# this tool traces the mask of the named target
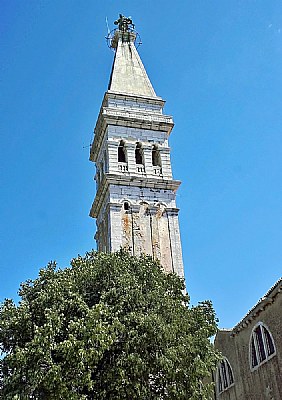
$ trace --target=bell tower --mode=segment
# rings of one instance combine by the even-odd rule
[[[94,132],[94,138],[90,152],[90,160],[96,163],[96,195],[90,213],[91,217],[96,218],[97,230],[95,237],[98,251],[112,252],[124,247],[134,255],[145,253],[159,259],[165,270],[183,276],[183,265],[178,216],[179,210],[176,206],[176,192],[181,182],[173,179],[172,174],[168,138],[174,125],[172,117],[162,113],[165,101],[156,95],[135,46],[136,33],[131,19],[121,15],[115,23],[118,27],[110,39],[110,45],[115,50],[115,55],[108,89],[104,96]]]

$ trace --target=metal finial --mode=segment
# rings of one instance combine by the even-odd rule
[[[135,30],[135,24],[133,24],[131,16],[127,17],[119,13],[119,18],[113,23],[119,26],[110,32],[108,28],[108,33],[106,37],[107,43],[109,48],[115,51],[117,48],[118,41],[120,40],[124,43],[128,42],[129,43],[134,43],[137,49],[142,43],[140,36]],[[107,24],[107,18],[106,21]],[[108,23],[107,26],[108,27]]]

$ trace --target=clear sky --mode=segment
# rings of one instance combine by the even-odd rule
[[[167,100],[165,113],[173,115],[176,124],[170,139],[174,177],[183,181],[177,199],[180,210],[180,221],[187,287],[193,303],[206,299],[212,299],[222,327],[233,327],[282,274],[282,90],[282,4],[280,0],[216,0],[179,1],[155,0],[105,1],[43,0],[2,0],[0,4],[1,24],[1,183],[1,230],[0,301],[9,296],[16,299],[20,282],[36,277],[40,267],[55,259],[60,267],[68,265],[70,259],[94,247],[95,221],[88,216],[95,193],[94,166],[88,159],[93,130],[110,74],[114,54],[106,46],[106,15],[111,28],[119,13],[132,17],[143,43],[138,49],[157,94]]]

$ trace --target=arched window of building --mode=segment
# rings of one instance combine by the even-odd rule
[[[144,164],[143,155],[142,147],[141,143],[137,143],[136,145],[135,152],[135,158],[136,164],[142,164],[142,165]]]
[[[230,364],[226,357],[219,364],[217,370],[217,389],[219,394],[226,390],[232,386],[234,385],[234,379],[232,369]]]
[[[160,152],[157,146],[155,145],[153,145],[152,152],[152,164],[153,166],[157,166],[161,167],[161,161]]]
[[[130,207],[128,202],[126,200],[123,204],[124,209],[125,211],[129,211]]]
[[[126,163],[126,156],[125,145],[124,141],[121,140],[118,147],[118,162]]]
[[[272,336],[268,328],[260,321],[253,329],[250,340],[250,364],[251,370],[258,368],[261,364],[267,361],[271,358],[276,354],[275,344]]]

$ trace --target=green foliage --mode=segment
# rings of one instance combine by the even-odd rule
[[[72,260],[70,269],[56,270],[56,263],[50,263],[46,268],[41,270],[37,279],[22,284],[20,290],[21,301],[18,306],[8,299],[1,305],[0,343],[3,356],[0,366],[0,395],[6,399],[98,399],[180,399],[209,399],[210,386],[203,383],[219,359],[208,339],[216,333],[216,322],[211,302],[204,302],[195,307],[189,307],[189,298],[184,293],[184,281],[174,274],[165,274],[158,263],[147,256],[136,258],[123,251],[113,254],[91,252]]]

